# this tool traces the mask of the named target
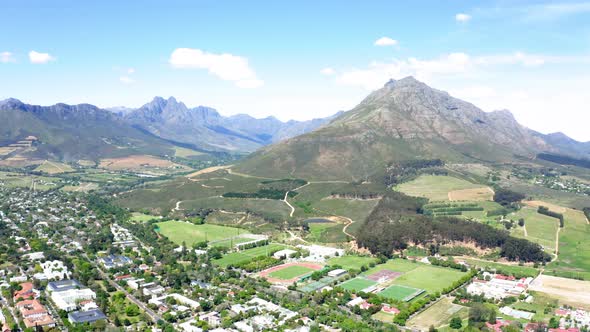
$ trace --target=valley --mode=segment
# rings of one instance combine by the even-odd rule
[[[1,215],[8,241],[0,252],[6,276],[15,280],[37,268],[18,262],[19,253],[33,254],[38,251],[62,260],[100,299],[100,309],[107,321],[137,330],[152,328],[187,331],[196,324],[207,329],[257,324],[253,321],[272,314],[284,319],[267,323],[274,328],[331,327],[347,331],[394,331],[411,329],[448,331],[473,324],[473,313],[480,309],[524,326],[534,320],[550,323],[572,307],[589,310],[587,299],[560,284],[570,281],[580,288],[590,287],[590,248],[586,248],[590,232],[587,216],[590,199],[585,190],[589,175],[584,167],[535,159],[541,151],[557,149],[520,125],[506,113],[486,113],[411,78],[387,83],[386,87],[371,94],[357,107],[304,134],[268,145],[253,153],[206,150],[171,136],[150,136],[156,145],[133,143],[137,137],[104,137],[95,144],[110,146],[98,152],[85,149],[71,155],[39,130],[36,137],[4,145],[0,171]],[[168,114],[196,112],[173,100],[156,99],[142,109],[142,113]],[[477,131],[502,133],[504,140],[474,138]],[[83,235],[74,251],[62,239],[76,233]],[[60,325],[74,330],[94,327],[101,322],[78,326],[64,322]],[[265,302],[248,316],[240,306]],[[415,111],[432,121],[418,125]],[[110,120],[128,126],[127,121],[104,114]],[[476,119],[496,127],[484,130]],[[208,321],[203,315],[219,316],[219,320]],[[49,146],[59,153],[45,155]],[[306,310],[312,304],[321,314]],[[47,297],[48,306],[58,305]],[[59,212],[52,207],[61,201]],[[413,136],[408,130],[417,125]]]

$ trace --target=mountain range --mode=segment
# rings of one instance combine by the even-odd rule
[[[0,102],[0,120],[3,124],[0,129],[0,147],[10,145],[30,135],[39,138],[38,147],[21,153],[28,157],[72,161],[83,159],[97,160],[106,157],[115,157],[134,154],[174,155],[174,147],[181,146],[204,152],[217,152],[248,153],[265,145],[310,131],[330,121],[333,117],[303,121],[293,121],[283,122],[273,117],[257,119],[247,115],[222,116],[214,109],[202,106],[190,109],[172,97],[168,99],[157,97],[150,102],[137,109],[124,108],[102,109],[90,104],[70,105],[60,103],[52,106],[29,105],[16,99],[7,99]]]
[[[171,97],[167,99],[156,97],[150,102],[136,109],[121,107],[104,110],[90,104],[41,106],[29,105],[15,99],[0,100],[0,146],[5,146],[31,135],[39,138],[38,148],[18,154],[32,157],[71,161],[82,159],[97,159],[135,154],[172,155],[178,146],[205,152],[253,153],[235,166],[238,171],[268,177],[292,177],[362,181],[377,175],[393,163],[406,160],[439,159],[453,163],[500,163],[526,159],[533,160],[540,154],[566,155],[572,158],[590,158],[590,143],[578,142],[561,133],[541,134],[519,124],[508,110],[485,112],[472,104],[453,97],[447,93],[430,87],[412,77],[390,81],[380,89],[370,94],[354,109],[321,119],[283,122],[273,117],[258,119],[245,115],[223,116],[213,108],[202,106],[191,108]]]
[[[412,77],[399,80],[391,80],[382,88],[372,93],[357,106],[319,129],[264,148],[251,155],[237,166],[237,170],[245,173],[278,178],[287,176],[311,179],[333,179],[359,181],[367,180],[383,171],[389,165],[398,161],[425,159],[441,159],[451,163],[510,162],[518,158],[534,159],[538,153],[561,153],[579,156],[587,149],[588,143],[581,143],[555,135],[543,135],[520,125],[508,110],[485,112],[472,104],[453,97],[445,92],[434,89]]]

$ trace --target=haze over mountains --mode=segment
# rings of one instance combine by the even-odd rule
[[[203,106],[191,108],[171,97],[167,99],[159,97],[137,109],[124,108],[102,109],[90,104],[41,106],[28,105],[15,99],[0,101],[0,119],[3,125],[0,131],[0,144],[10,144],[29,135],[38,136],[41,143],[35,153],[36,157],[64,160],[91,159],[136,154],[173,155],[174,147],[181,146],[203,151],[217,152],[248,153],[259,149],[236,167],[242,171],[263,176],[363,180],[381,172],[390,163],[403,160],[439,158],[449,162],[509,162],[517,158],[532,159],[543,152],[569,155],[576,158],[590,158],[590,143],[578,142],[560,133],[545,135],[531,130],[519,124],[508,110],[485,112],[473,105],[430,87],[412,77],[391,81],[382,88],[370,94],[355,109],[322,119],[283,122],[273,117],[258,119],[243,114],[226,117],[221,115],[214,109]]]
[[[0,102],[0,119],[4,125],[0,128],[0,144],[5,145],[13,143],[29,135],[38,137],[41,143],[34,154],[38,157],[62,160],[97,159],[132,154],[141,154],[172,155],[174,146],[183,146],[202,151],[242,153],[250,152],[265,145],[315,129],[331,120],[332,117],[307,121],[293,121],[283,122],[273,117],[258,119],[246,115],[222,116],[214,109],[201,106],[190,109],[173,98],[165,99],[158,97],[138,109],[116,108],[107,110],[88,104],[73,105],[59,104],[51,106],[39,106],[26,104],[16,99],[8,99]]]

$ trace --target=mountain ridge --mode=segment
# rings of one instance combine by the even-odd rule
[[[237,165],[237,170],[246,173],[276,177],[290,176],[314,179],[332,179],[362,181],[378,175],[391,163],[408,160],[425,159],[442,159],[448,162],[510,162],[518,158],[534,159],[538,152],[560,152],[557,148],[517,122],[512,114],[506,110],[486,112],[467,102],[453,97],[446,92],[432,88],[412,77],[407,77],[399,80],[390,80],[382,88],[371,93],[354,108],[317,130],[261,149]]]

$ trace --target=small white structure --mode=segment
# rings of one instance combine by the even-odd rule
[[[293,255],[297,253],[297,251],[289,249],[284,249],[279,251],[278,251],[273,254],[273,257],[277,259],[284,259],[291,258]]]
[[[334,269],[336,270],[329,271],[327,275],[330,277],[332,277],[336,278],[346,274],[347,272],[346,270],[342,269]]]
[[[343,256],[346,250],[337,248],[315,245],[308,245],[310,246],[303,245],[299,245],[296,247],[309,251],[310,255],[308,257],[304,257],[303,260],[308,261],[318,262],[322,263],[326,261],[327,258],[338,256]]]
[[[52,300],[59,309],[67,311],[74,311],[77,307],[77,303],[83,300],[93,300],[96,298],[96,294],[90,289],[82,285],[76,280],[61,280],[63,281],[50,282],[47,287],[46,291]]]
[[[187,297],[180,294],[174,293],[170,294],[169,294],[159,297],[150,299],[148,302],[149,304],[153,304],[157,306],[164,305],[165,305],[165,300],[170,297],[174,298],[176,301],[193,309],[198,309],[200,306],[199,302],[193,300],[188,298]]]

